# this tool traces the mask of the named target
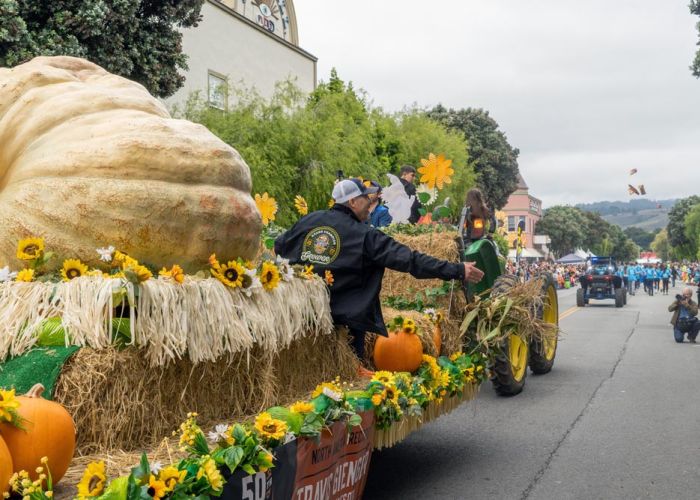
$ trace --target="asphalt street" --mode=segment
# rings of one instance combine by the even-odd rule
[[[488,382],[476,400],[426,426],[392,449],[374,453],[364,499],[413,499],[440,498],[485,499],[700,499],[700,344],[674,343],[667,307],[682,287],[678,286],[666,296],[631,295],[625,308],[615,308],[612,300],[593,302],[585,308],[575,308],[575,289],[559,292],[560,324],[563,332],[552,373],[540,376],[529,374],[524,392],[507,399],[496,395]]]

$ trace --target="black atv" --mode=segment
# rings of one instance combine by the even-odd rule
[[[614,299],[616,308],[623,307],[627,301],[627,291],[624,286],[622,277],[616,275],[617,267],[614,261],[611,257],[593,257],[585,274],[578,279],[581,286],[577,291],[577,307],[584,307],[591,299],[599,300]]]

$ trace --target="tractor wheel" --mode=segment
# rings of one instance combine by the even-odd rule
[[[585,307],[586,303],[584,296],[584,292],[582,288],[578,288],[580,289],[577,289],[576,299],[576,303],[578,307]]]
[[[615,299],[615,307],[619,308],[623,307],[624,303],[624,297],[622,289],[618,288],[619,289],[616,289],[614,293]]]
[[[558,341],[557,336],[551,339],[533,340],[530,344],[530,355],[529,364],[530,368],[534,374],[545,374],[550,372],[553,366],[557,348]],[[539,276],[543,280],[542,291],[542,305],[537,309],[536,314],[537,318],[549,324],[558,325],[559,323],[558,298],[555,283],[550,273],[546,273]]]
[[[518,394],[523,390],[527,373],[527,366],[529,351],[528,343],[515,333],[512,334],[505,340],[491,370],[492,374],[491,381],[496,392],[502,396],[513,396]],[[497,278],[492,289],[492,295],[499,295],[504,293],[517,283],[517,277],[510,275],[504,275]]]

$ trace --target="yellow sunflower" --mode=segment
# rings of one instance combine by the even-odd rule
[[[452,182],[450,176],[454,174],[454,170],[451,168],[452,160],[448,160],[441,154],[436,157],[433,153],[429,153],[429,158],[420,160],[423,166],[418,168],[418,172],[422,175],[419,182],[427,184],[428,188],[433,189],[436,185],[438,189],[443,189],[444,185]]]
[[[260,280],[263,286],[266,290],[271,291],[275,289],[279,285],[280,279],[280,275],[278,267],[274,263],[269,261],[265,261],[262,265],[260,273]]]
[[[13,420],[13,415],[9,412],[13,411],[13,412],[19,408],[19,403],[16,398],[15,393],[15,389],[8,390],[4,390],[0,389],[0,422],[4,421],[9,422]]]
[[[23,239],[18,243],[17,252],[17,258],[23,260],[33,260],[40,257],[44,250],[44,242],[43,238],[30,237],[30,238]]]
[[[274,198],[269,196],[266,191],[262,196],[258,194],[255,194],[255,202],[258,209],[262,217],[263,224],[267,226],[270,222],[275,220],[275,216],[277,212],[278,208],[277,202]]]
[[[308,214],[308,205],[306,201],[301,195],[297,195],[294,201],[294,205],[298,213],[303,216]]]
[[[159,472],[158,479],[164,483],[167,492],[171,491],[179,484],[183,482],[186,476],[187,471],[181,471],[171,465],[164,468]]]
[[[384,400],[386,396],[386,392],[384,389],[382,392],[372,395],[371,400],[373,405],[376,406],[380,406],[381,404]]]
[[[61,275],[64,281],[69,281],[75,278],[80,277],[88,273],[88,267],[84,264],[78,259],[68,259],[63,261],[63,267],[61,271]]]
[[[403,332],[410,334],[415,334],[416,332],[416,325],[414,320],[407,318],[403,320],[402,328]]]
[[[210,271],[212,275],[225,285],[232,288],[242,287],[245,273],[245,268],[236,261],[230,261],[226,264],[219,264],[217,261],[217,268],[212,268]]]
[[[383,384],[389,384],[394,382],[395,378],[393,372],[387,371],[376,371],[372,377],[370,381],[377,381]]]
[[[212,458],[208,456],[204,458],[196,477],[198,479],[205,476],[214,491],[219,491],[223,490],[224,480],[216,465],[216,464]]]
[[[304,414],[310,413],[314,410],[314,406],[311,403],[303,401],[298,401],[291,405],[290,410],[295,413]]]
[[[279,441],[283,439],[287,431],[288,427],[284,421],[272,418],[270,414],[266,412],[263,412],[256,417],[254,426],[263,440],[267,441],[272,440]]]
[[[29,282],[33,281],[35,273],[36,272],[32,269],[24,269],[20,271],[19,271],[15,279],[19,282]]]
[[[385,386],[385,399],[397,405],[398,403],[400,392],[393,384],[389,384]]]
[[[134,273],[139,283],[146,281],[151,278],[152,278],[152,274],[150,270],[142,265],[138,264],[130,268]]]
[[[96,497],[101,495],[104,490],[106,480],[105,469],[105,463],[103,461],[89,463],[78,486],[78,496],[83,497]]]
[[[164,481],[157,479],[152,473],[149,478],[147,493],[149,496],[157,500],[161,499],[167,494],[168,490],[166,485]]]
[[[333,275],[331,271],[327,269],[328,270],[325,270],[324,278],[325,282],[329,287],[333,285],[335,280]]]
[[[176,264],[169,270],[164,267],[159,272],[160,276],[171,279],[180,284],[184,282],[184,270],[178,265]]]
[[[335,201],[332,197],[328,202],[327,206],[329,207],[327,208],[331,208],[335,205]]]
[[[331,382],[323,382],[316,387],[312,394],[312,398],[315,398],[324,393],[324,389],[328,389],[334,393],[342,394],[342,390],[339,385],[335,384]]]

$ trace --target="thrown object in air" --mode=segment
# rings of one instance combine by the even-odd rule
[[[158,266],[178,263],[190,272],[205,266],[210,253],[253,259],[258,249],[262,221],[251,195],[251,174],[241,156],[202,125],[172,118],[162,103],[139,84],[116,75],[80,57],[39,57],[10,69],[0,68],[0,262],[17,266],[15,251],[17,240],[31,235],[45,238],[47,247],[60,256],[79,258],[87,263],[98,263],[96,248],[111,245],[144,262]]]
[[[646,195],[646,191],[644,185],[640,185],[638,186],[639,194],[644,195]]]
[[[635,195],[639,195],[640,194],[638,190],[633,186],[629,184],[628,185],[628,191],[630,195],[637,194]]]
[[[629,173],[629,175],[633,175],[637,173],[639,171],[635,168],[632,168]]]

